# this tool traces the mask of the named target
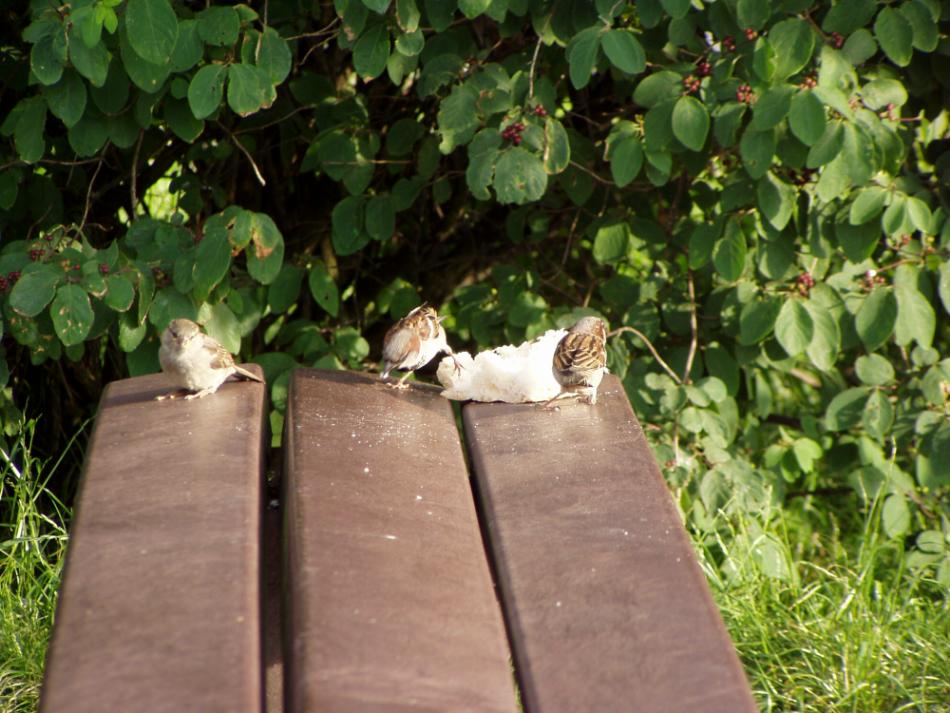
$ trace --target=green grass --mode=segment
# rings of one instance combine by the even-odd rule
[[[734,519],[724,535],[706,538],[700,556],[728,628],[737,647],[762,711],[868,712],[885,713],[904,711],[943,713],[950,711],[950,609],[946,592],[933,578],[933,570],[909,570],[902,542],[886,538],[880,529],[880,506],[876,503],[862,517],[853,498],[831,504],[797,500],[772,515],[766,527],[750,515]]]
[[[19,433],[8,447],[0,441],[0,710],[4,713],[25,713],[36,709],[50,630],[67,540],[67,510],[46,485],[63,458],[53,463],[39,461],[30,454],[36,426],[35,420],[20,423]],[[74,438],[64,455],[76,446]]]

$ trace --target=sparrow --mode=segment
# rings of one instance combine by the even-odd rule
[[[185,396],[186,400],[200,398],[215,392],[231,375],[263,383],[263,379],[237,365],[229,352],[213,338],[203,333],[196,323],[187,319],[174,319],[162,333],[159,360],[163,371],[180,388],[192,392]],[[174,393],[157,396],[155,400],[174,399],[179,394]]]
[[[552,367],[553,375],[561,387],[561,392],[545,404],[545,408],[556,399],[569,395],[582,396],[591,405],[595,404],[597,389],[606,370],[606,325],[600,318],[587,316],[579,320],[559,342],[555,349]]]
[[[425,365],[441,351],[452,357],[456,372],[461,372],[461,367],[452,350],[447,343],[445,332],[441,324],[445,317],[439,317],[435,309],[424,303],[399,320],[389,329],[384,338],[382,351],[383,361],[382,379],[386,380],[393,369],[408,371],[396,384],[388,384],[395,388],[403,389],[409,387],[404,382],[413,371]]]

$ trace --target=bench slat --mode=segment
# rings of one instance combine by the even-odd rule
[[[527,710],[545,713],[618,710],[618,701],[627,701],[630,710],[663,713],[695,711],[733,713],[756,710],[738,658],[718,613],[664,481],[617,377],[607,376],[601,386],[596,407],[565,401],[558,411],[546,411],[535,405],[469,404],[463,410],[465,432],[487,521],[519,678]]]
[[[450,405],[434,389],[417,385],[399,392],[364,374],[299,369],[292,375],[285,430],[285,579],[289,586],[286,625],[291,648],[285,653],[289,711],[517,711],[504,629],[481,539],[458,434]]]
[[[261,685],[259,573],[266,393],[262,383],[226,383],[217,393],[195,401],[153,401],[153,397],[170,389],[161,374],[112,382],[103,395],[81,482],[40,705],[43,713],[125,711],[148,713],[192,711],[233,713],[261,711]]]

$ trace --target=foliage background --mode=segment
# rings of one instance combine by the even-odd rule
[[[13,439],[25,405],[44,416],[32,449],[53,456],[90,413],[107,380],[157,370],[157,335],[174,316],[193,317],[232,351],[262,364],[271,387],[277,435],[291,367],[371,368],[388,324],[424,299],[441,307],[455,348],[478,349],[520,341],[594,311],[620,332],[609,341],[609,368],[623,379],[718,589],[726,593],[753,579],[788,586],[794,599],[825,575],[807,571],[806,560],[823,558],[907,593],[939,633],[950,634],[945,596],[950,588],[950,253],[948,117],[950,7],[936,0],[815,2],[805,0],[398,0],[272,1],[237,4],[164,0],[34,0],[0,9],[0,289],[4,426]],[[754,662],[764,647],[743,637],[742,613],[723,607],[762,700],[799,699],[787,650],[760,671]],[[897,675],[868,709],[950,692],[938,686],[913,695]],[[916,675],[950,681],[946,656]],[[837,691],[825,706],[856,704],[862,694]]]

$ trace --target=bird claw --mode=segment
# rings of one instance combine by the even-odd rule
[[[460,375],[463,369],[462,365],[457,358],[453,355],[452,357],[454,370],[456,376]]]

